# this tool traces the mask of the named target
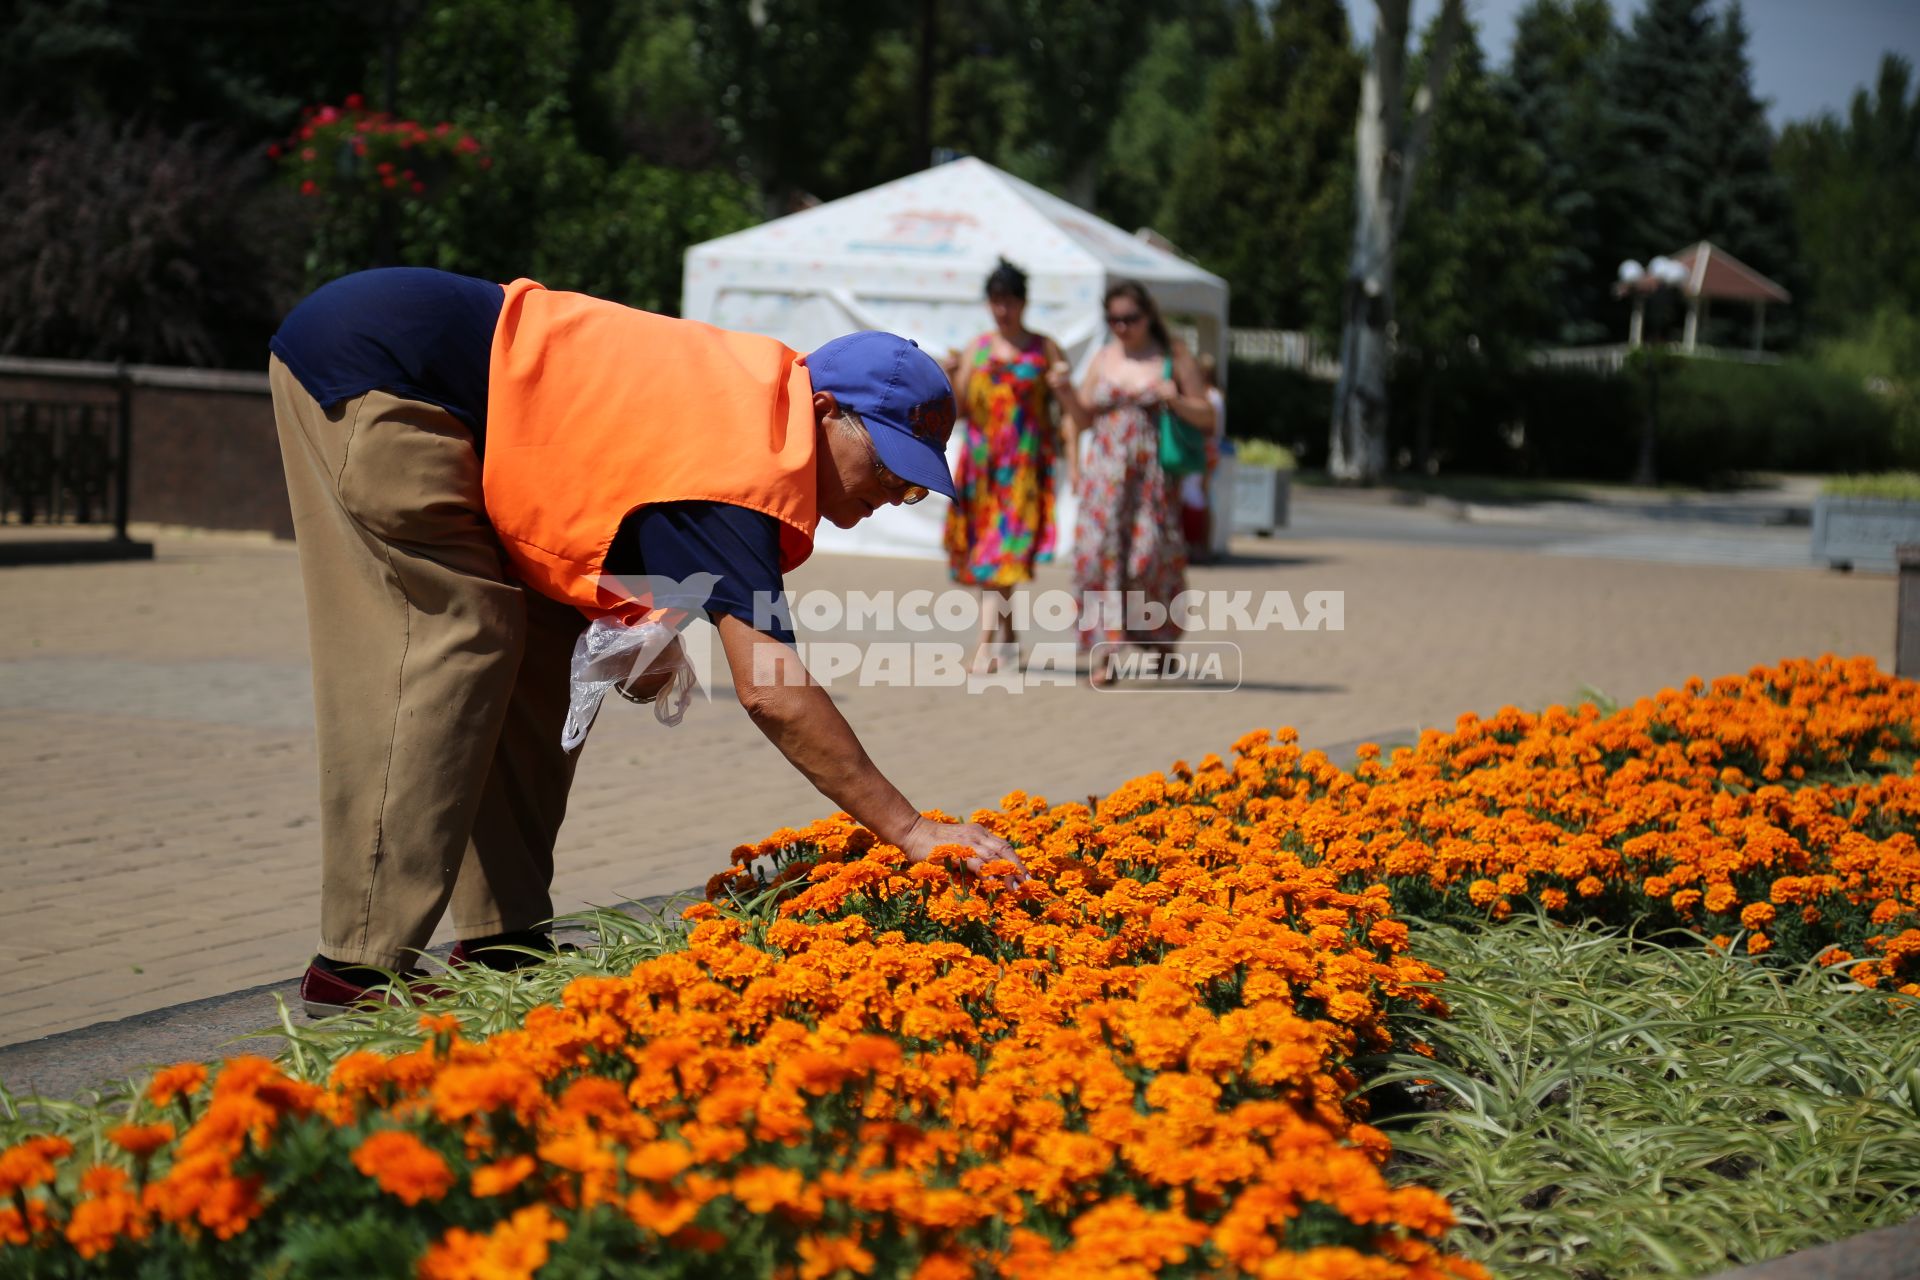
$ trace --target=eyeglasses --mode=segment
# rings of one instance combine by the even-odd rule
[[[1144,319],[1144,313],[1138,310],[1126,313],[1108,313],[1106,317],[1108,325],[1112,328],[1118,329],[1131,327]]]
[[[895,475],[881,463],[869,432],[863,428],[858,433],[868,453],[873,466],[883,488],[897,496],[903,505],[915,505],[926,498],[930,491],[924,486],[909,483]]]

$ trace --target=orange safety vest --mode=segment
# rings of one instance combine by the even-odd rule
[[[483,469],[484,506],[517,575],[526,586],[596,616],[618,611],[625,600],[599,582],[611,544],[625,516],[647,504],[693,500],[720,501],[762,512],[781,522],[780,568],[790,571],[810,555],[817,522],[816,431],[810,376],[797,354],[775,340],[655,314],[522,279],[509,283],[493,339]]]

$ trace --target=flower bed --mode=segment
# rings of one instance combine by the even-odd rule
[[[1439,1195],[1382,1178],[1388,1144],[1353,1099],[1361,1058],[1410,1047],[1397,1012],[1442,1010],[1393,910],[1504,918],[1523,897],[1560,916],[1681,924],[1724,947],[1850,964],[1855,981],[1917,992],[1920,782],[1911,772],[1920,688],[1829,658],[1684,688],[1620,711],[1504,712],[1343,771],[1283,735],[1248,734],[1234,756],[1132,780],[1090,809],[1016,794],[983,820],[1020,846],[1034,879],[1012,889],[941,859],[915,867],[842,817],[742,848],[695,908],[685,946],[616,975],[581,977],[514,1028],[470,1040],[448,1013],[427,1018],[424,1038],[386,1053],[355,1051],[299,1080],[259,1058],[165,1070],[122,1113],[56,1111],[0,1159],[0,1269],[10,1274],[331,1274],[448,1276],[691,1275],[1141,1276],[1215,1272],[1319,1277],[1481,1275],[1440,1244],[1450,1213]]]

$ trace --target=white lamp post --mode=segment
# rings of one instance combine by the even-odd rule
[[[1632,294],[1632,306],[1628,342],[1629,347],[1639,347],[1643,342],[1645,302],[1650,292],[1656,296],[1665,288],[1679,289],[1686,282],[1689,273],[1686,267],[1678,261],[1662,255],[1655,257],[1643,267],[1638,261],[1627,260],[1620,263],[1617,272],[1618,292]],[[1692,347],[1691,316],[1686,346]],[[1643,282],[1652,281],[1651,287]]]
[[[1676,260],[1657,255],[1644,267],[1636,261],[1623,261],[1617,270],[1618,293],[1629,293],[1633,299],[1628,341],[1631,348],[1639,348],[1643,341],[1645,304],[1648,297],[1663,300],[1670,290],[1677,292],[1688,278],[1688,269]],[[1648,355],[1648,392],[1647,413],[1640,441],[1634,476],[1634,483],[1649,486],[1656,482],[1655,457],[1658,411],[1658,357],[1651,351]],[[1692,316],[1690,312],[1687,346],[1692,347]]]

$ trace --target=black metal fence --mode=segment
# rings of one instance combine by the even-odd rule
[[[113,524],[119,541],[127,538],[131,441],[128,385],[123,378],[115,403],[77,403],[43,399],[0,397],[0,524]]]

